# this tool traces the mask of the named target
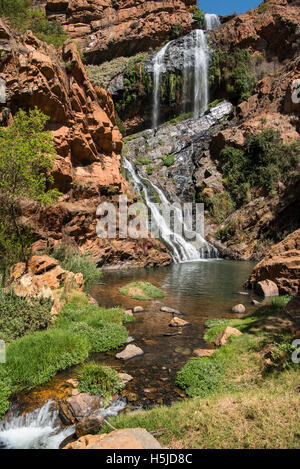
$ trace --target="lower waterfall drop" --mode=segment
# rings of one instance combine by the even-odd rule
[[[163,241],[168,247],[175,263],[200,260],[202,259],[217,258],[218,256],[218,251],[212,246],[198,233],[196,235],[197,244],[201,245],[201,248],[196,248],[192,243],[185,240],[184,237],[179,234],[172,231],[168,225],[167,221],[159,209],[158,205],[151,201],[151,192],[157,195],[163,207],[171,207],[170,203],[167,199],[162,190],[157,187],[152,181],[136,172],[132,164],[123,156],[123,167],[129,174],[132,180],[134,187],[140,196],[145,199],[146,205],[150,209],[151,215],[157,226],[160,230],[161,237]],[[178,207],[177,215],[178,220],[182,221],[185,231],[187,227],[184,223],[181,212]]]

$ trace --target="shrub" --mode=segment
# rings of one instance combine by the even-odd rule
[[[217,223],[222,223],[235,209],[235,204],[228,192],[224,191],[224,192],[216,194],[211,198],[205,197],[204,199],[200,195],[200,199],[202,199],[205,204],[205,206],[212,216]]]
[[[5,294],[0,290],[0,339],[6,342],[10,342],[27,334],[40,330],[45,329],[50,326],[52,319],[50,312],[52,305],[52,301],[47,299],[32,299],[30,302],[26,299],[20,298],[12,294]]]
[[[234,103],[237,104],[247,99],[251,96],[256,80],[254,75],[252,72],[252,61],[250,53],[248,49],[244,49],[236,48],[232,53],[228,53],[219,49],[213,52],[210,68],[210,85],[219,88],[224,89]]]
[[[163,298],[165,295],[163,291],[155,286],[148,282],[134,282],[119,289],[120,293],[126,296],[130,296],[132,298],[139,300],[146,300],[154,298]]]
[[[201,29],[205,29],[205,16],[203,11],[196,7],[194,10],[193,17],[193,19],[197,22],[197,26]]]
[[[169,167],[173,165],[175,160],[175,158],[174,154],[171,154],[161,157],[162,161],[164,166]]]
[[[243,149],[238,149],[228,146],[223,149],[220,156],[220,167],[223,173],[225,186],[238,208],[251,199],[251,188],[259,187],[263,189],[266,194],[273,195],[279,181],[285,182],[294,177],[298,177],[296,168],[300,160],[300,138],[290,144],[284,144],[279,133],[271,128],[260,133],[252,135],[247,138]]]
[[[211,358],[205,358],[194,359],[190,360],[177,374],[176,383],[178,386],[185,390],[188,396],[193,397],[198,396],[205,397],[218,388],[221,372],[221,368],[220,363]]]
[[[14,392],[32,388],[38,385],[45,383],[59,371],[80,363],[86,359],[90,350],[90,345],[88,340],[80,334],[75,334],[67,330],[53,329],[41,332],[36,332],[32,334],[16,340],[8,345],[6,352],[6,363],[0,366],[4,368],[11,381]]]
[[[5,371],[3,366],[0,363],[0,417],[6,413],[9,408],[10,404],[9,400],[10,396],[12,393],[12,386],[11,381],[7,375]]]
[[[85,284],[84,288],[86,292],[89,292],[94,285],[99,282],[100,278],[102,277],[102,273],[91,259],[88,254],[82,254],[64,245],[61,245],[55,249],[52,254],[54,258],[58,260],[63,269],[68,270],[74,273],[82,273],[84,280]]]
[[[236,219],[232,219],[228,224],[221,228],[217,231],[215,237],[223,242],[229,241],[236,233],[238,225]]]
[[[273,298],[271,302],[272,312],[276,313],[275,314],[283,311],[285,307],[289,302],[289,301],[293,298],[287,295],[283,295],[285,296],[281,296]]]
[[[88,393],[92,395],[99,395],[105,398],[105,402],[109,401],[111,397],[123,388],[123,383],[119,377],[116,371],[110,367],[100,365],[91,361],[90,363],[85,364],[80,368],[78,373],[79,377],[79,384],[78,388],[79,392]]]

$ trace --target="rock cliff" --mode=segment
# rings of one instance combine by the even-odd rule
[[[19,108],[27,110],[37,106],[42,112],[50,117],[48,128],[52,132],[57,152],[53,173],[55,184],[63,194],[56,206],[39,212],[32,202],[24,200],[20,208],[24,223],[31,227],[39,240],[34,247],[34,251],[42,250],[58,242],[67,241],[78,246],[84,251],[90,253],[98,264],[117,263],[139,265],[154,265],[167,263],[171,260],[164,247],[153,240],[122,240],[118,239],[108,240],[99,239],[96,234],[96,210],[99,203],[108,200],[116,204],[120,194],[129,193],[129,203],[135,200],[135,196],[121,173],[121,161],[122,137],[115,123],[114,104],[108,92],[90,83],[75,43],[69,40],[58,53],[55,48],[40,41],[29,32],[22,36],[13,34],[2,20],[0,26],[0,74],[2,97],[0,108],[1,125],[8,125]]]
[[[46,11],[49,18],[54,18],[61,22],[69,36],[76,41],[89,63],[99,64],[107,60],[121,56],[130,56],[142,51],[147,51],[158,46],[175,34],[183,34],[190,31],[192,22],[190,7],[197,5],[195,0],[153,0],[149,1],[139,0],[94,0],[90,1],[84,0],[47,0]]]

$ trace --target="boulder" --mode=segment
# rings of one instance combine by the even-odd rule
[[[272,297],[279,296],[279,291],[277,286],[273,281],[269,280],[265,280],[258,282],[255,286],[255,292],[259,295],[266,297]]]
[[[242,332],[235,328],[228,326],[220,333],[215,341],[215,344],[218,346],[222,346],[226,344],[227,340],[230,336],[238,336],[242,335]]]
[[[130,375],[126,373],[118,373],[118,377],[121,379],[125,386],[128,382],[129,382],[133,380],[133,377]]]
[[[144,308],[140,306],[137,306],[133,308],[133,313],[140,313],[145,311],[145,310]]]
[[[116,430],[108,434],[83,436],[76,441],[65,446],[64,449],[115,449],[119,450],[130,449],[161,449],[160,443],[148,432],[142,428],[135,428],[133,429],[126,429]]]
[[[259,306],[261,303],[258,301],[254,299],[252,299],[251,302],[254,306]]]
[[[242,314],[245,313],[246,309],[244,305],[242,304],[237,304],[239,305],[235,305],[232,309],[233,312],[238,314]]]
[[[144,353],[142,349],[132,344],[130,344],[126,346],[126,347],[123,351],[117,354],[116,353],[116,358],[126,360],[128,360],[135,357],[143,354]]]
[[[247,283],[247,286],[255,290],[258,283],[265,281],[272,282],[277,286],[280,294],[286,294],[295,296],[300,293],[300,228],[286,237],[284,240],[277,244],[272,246],[266,255],[265,258],[256,265]],[[278,294],[274,286],[270,289],[263,284],[262,286],[258,286],[258,292],[264,296],[264,290],[265,288],[267,293],[270,292]]]
[[[170,308],[166,306],[162,306],[160,309],[160,311],[172,314],[178,315],[182,315],[182,313],[178,310],[171,308]]]
[[[170,323],[169,324],[170,327],[181,327],[189,325],[189,322],[186,321],[182,319],[177,317],[173,317]]]
[[[88,416],[95,411],[103,407],[103,403],[100,396],[92,396],[87,393],[81,393],[74,396],[69,397],[65,402],[59,402],[59,415],[62,421],[66,425],[71,425],[78,421],[84,417]]]
[[[81,419],[76,424],[76,434],[77,438],[79,438],[85,435],[89,435],[89,434],[93,435],[98,434],[104,422],[104,417],[101,415],[95,413]]]

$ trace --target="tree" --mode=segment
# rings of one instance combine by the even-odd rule
[[[44,130],[46,123],[49,118],[36,108],[28,113],[21,110],[15,115],[13,124],[7,128],[0,128],[0,252],[0,268],[5,279],[7,268],[15,262],[21,260],[27,262],[29,254],[29,248],[32,237],[31,230],[23,224],[20,215],[20,202],[25,199],[34,200],[38,206],[46,206],[52,204],[61,195],[56,189],[52,189],[53,179],[50,174],[56,154],[52,137],[50,132]]]

